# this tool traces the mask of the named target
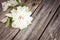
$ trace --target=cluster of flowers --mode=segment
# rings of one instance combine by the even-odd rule
[[[23,29],[26,28],[28,25],[31,24],[31,22],[32,22],[33,18],[31,17],[32,12],[29,10],[29,7],[26,6],[17,6],[16,9],[12,8],[12,10],[7,14],[4,15],[7,17],[1,20],[3,23],[6,23],[6,26],[7,24],[11,23],[13,28],[20,28],[20,29]],[[18,4],[18,2],[21,2],[21,0],[13,0],[13,1],[7,1],[7,2],[2,3],[3,11],[6,11],[9,6],[14,6]],[[19,1],[17,2],[17,1]]]

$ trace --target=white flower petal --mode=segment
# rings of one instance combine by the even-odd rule
[[[18,3],[17,4],[16,0],[10,0],[9,3],[13,6],[17,5]]]
[[[12,14],[10,12],[9,14],[4,14],[8,17],[12,17]]]
[[[3,2],[2,5],[3,11],[6,11],[7,10],[9,6],[11,6],[11,5],[8,0],[7,2]]]

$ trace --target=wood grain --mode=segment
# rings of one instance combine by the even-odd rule
[[[60,0],[40,0],[39,3],[37,3],[35,6],[32,6],[33,3],[33,0],[32,3],[30,3],[28,4],[28,3],[26,3],[27,6],[32,6],[33,7],[31,11],[33,12],[31,16],[34,18],[32,22],[32,24],[27,27],[28,27],[22,30],[19,29],[15,29],[10,26],[6,28],[5,26],[6,25],[0,22],[0,40],[60,40]],[[0,20],[6,16],[4,14],[8,12],[2,12],[0,11]],[[0,0],[0,3],[3,2],[3,0],[2,1]],[[35,3],[35,1],[34,2]],[[0,9],[1,10],[1,8]],[[1,7],[1,6],[0,6]]]
[[[59,21],[60,20],[60,7],[57,10],[52,20],[46,29],[43,35],[42,35],[42,37],[40,38],[40,40],[49,40],[55,37],[53,37],[54,36],[56,35],[57,32],[59,30],[59,24],[60,24],[60,21]],[[53,34],[53,33],[55,33]],[[51,38],[49,39],[49,38]],[[52,37],[52,38],[51,37]],[[57,40],[57,39],[56,39]]]

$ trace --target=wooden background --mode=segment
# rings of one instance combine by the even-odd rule
[[[0,22],[0,40],[60,40],[60,0],[40,0],[36,1],[31,1],[29,4],[29,2],[25,4],[28,6],[32,6],[32,10],[31,11],[33,12],[31,16],[34,18],[31,25],[30,25],[26,28],[22,30],[18,29],[15,29],[10,26],[7,28],[4,27],[5,24],[4,24]],[[1,3],[5,1],[4,0],[0,0],[0,20],[5,16],[3,15],[7,12],[2,12],[2,8]]]

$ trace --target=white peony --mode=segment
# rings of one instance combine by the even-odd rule
[[[12,27],[17,28],[23,29],[26,28],[30,23],[31,25],[31,21],[34,19],[30,16],[32,13],[33,12],[29,11],[29,8],[25,6],[23,7],[19,6],[18,8],[17,6],[17,10],[13,9],[13,11],[12,9],[10,14],[6,14],[6,16],[14,18],[13,19]]]
[[[3,11],[6,11],[7,10],[9,6],[14,6],[18,4],[16,0],[8,0],[10,1],[3,2],[2,5]],[[18,1],[21,2],[21,0]]]

